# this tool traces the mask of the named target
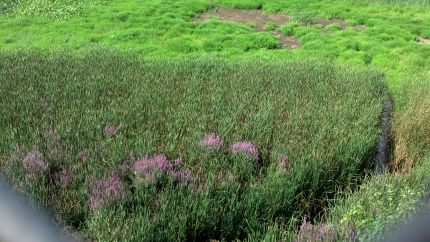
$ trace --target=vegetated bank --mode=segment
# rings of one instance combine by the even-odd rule
[[[315,61],[292,61],[269,63],[263,59],[235,62],[209,58],[192,60],[180,59],[168,61],[139,60],[119,54],[96,51],[79,58],[63,54],[49,55],[38,53],[0,53],[0,130],[3,135],[0,141],[1,167],[18,189],[26,193],[43,205],[53,207],[65,223],[84,233],[91,239],[103,241],[118,240],[167,240],[238,239],[255,238],[265,233],[268,226],[275,224],[280,226],[297,225],[303,215],[317,216],[339,189],[353,188],[367,169],[371,169],[376,155],[379,118],[385,96],[384,80],[381,73]]]

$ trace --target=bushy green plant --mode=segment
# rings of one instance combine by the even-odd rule
[[[329,31],[338,31],[342,29],[341,25],[338,23],[334,23],[329,25],[325,28]]]
[[[271,23],[267,23],[265,26],[265,29],[269,31],[275,30],[276,28],[276,24],[272,22],[269,22]]]
[[[295,28],[298,27],[298,24],[293,22],[291,23],[285,24],[280,27],[280,31],[287,36],[293,36],[295,33]]]

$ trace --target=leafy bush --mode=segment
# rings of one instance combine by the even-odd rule
[[[275,30],[276,28],[276,24],[272,22],[269,22],[271,23],[267,23],[265,26],[265,29],[269,31]]]
[[[295,28],[299,26],[298,25],[297,23],[287,23],[289,24],[285,24],[280,27],[280,31],[287,36],[293,36],[295,33]]]
[[[413,215],[420,200],[423,194],[423,190],[418,186],[410,184],[410,180],[407,176],[399,175],[382,175],[373,177],[366,183],[362,185],[361,189],[357,192],[352,194],[347,198],[338,203],[335,207],[329,210],[328,217],[328,221],[336,225],[341,237],[347,237],[348,226],[352,226],[356,229],[358,238],[362,241],[374,241],[379,240],[383,237],[385,232],[395,229],[394,225],[399,225],[412,215]]]

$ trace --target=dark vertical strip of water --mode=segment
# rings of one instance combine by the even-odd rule
[[[391,143],[391,127],[392,123],[391,116],[393,106],[393,102],[391,96],[387,95],[387,99],[384,101],[381,115],[380,126],[380,135],[377,148],[376,169],[377,172],[380,173],[384,172],[388,164],[390,157]]]

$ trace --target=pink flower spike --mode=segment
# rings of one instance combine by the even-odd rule
[[[232,146],[231,150],[233,154],[236,154],[241,155],[245,158],[249,160],[258,160],[259,154],[258,148],[253,144],[249,141],[236,141]]]
[[[200,140],[199,145],[202,148],[209,150],[218,150],[222,148],[223,144],[223,142],[220,136],[212,133],[207,135],[202,139]]]

